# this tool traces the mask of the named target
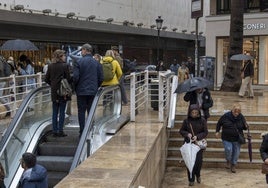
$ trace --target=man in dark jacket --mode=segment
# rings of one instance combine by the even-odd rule
[[[85,125],[85,113],[89,114],[90,109],[94,98],[97,92],[103,81],[103,72],[101,64],[94,59],[92,55],[92,46],[88,44],[84,44],[81,49],[82,58],[79,59],[73,70],[73,80],[77,97],[78,115],[79,124],[80,128],[80,137],[82,133]]]
[[[21,166],[24,170],[24,171],[20,180],[18,188],[48,188],[47,174],[47,170],[42,166],[38,164],[36,164],[36,157],[34,154],[30,153],[24,153],[20,161],[21,162]]]
[[[206,88],[201,88],[190,92],[187,92],[184,97],[184,100],[187,102],[191,101],[190,102],[189,106],[193,104],[198,104],[200,108],[201,112],[201,114],[206,120],[210,117],[209,108],[211,108],[213,105],[213,101],[210,93],[208,89]]]

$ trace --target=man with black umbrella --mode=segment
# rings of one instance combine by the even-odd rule
[[[210,117],[209,108],[211,108],[213,105],[213,101],[210,93],[208,89],[209,88],[199,88],[193,91],[187,92],[184,97],[184,99],[186,102],[190,102],[189,106],[193,104],[198,104],[200,108],[201,112],[201,114],[206,120]]]

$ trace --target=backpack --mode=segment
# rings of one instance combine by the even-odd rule
[[[59,90],[58,88],[57,93],[58,95],[63,97],[66,98],[67,96],[70,97],[72,96],[72,88],[67,79],[66,78],[62,78],[61,80]]]
[[[103,62],[102,65],[104,80],[105,81],[109,81],[113,79],[115,73],[113,71],[113,67],[112,62]]]

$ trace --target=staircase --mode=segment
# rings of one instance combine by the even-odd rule
[[[242,145],[238,162],[238,168],[242,168],[261,169],[262,162],[259,151],[259,148],[262,141],[261,134],[262,133],[267,131],[268,123],[268,116],[263,115],[257,116],[259,115],[250,115],[245,117],[250,127],[250,131],[252,138],[251,140],[252,144],[252,160],[251,164],[249,160],[248,149],[248,143]],[[217,122],[221,115],[212,115],[208,121],[208,131],[209,133],[207,138],[208,146],[206,150],[203,155],[203,167],[208,168],[222,168],[225,166],[226,162],[224,155],[224,151],[221,139],[215,139],[215,130]],[[187,116],[184,114],[177,114],[175,120],[175,124],[174,128],[173,128],[168,131],[169,133],[168,154],[167,159],[167,166],[185,166],[183,161],[180,153],[179,148],[183,143],[183,137],[179,134],[179,130],[183,121]],[[245,137],[247,137],[247,131],[244,132]]]
[[[53,137],[51,131],[47,133],[41,139],[37,147],[37,160],[39,164],[43,166],[47,169],[48,175],[49,188],[53,187],[68,174],[78,145],[79,139],[79,127],[69,127],[65,126],[64,131],[67,135],[66,137]]]

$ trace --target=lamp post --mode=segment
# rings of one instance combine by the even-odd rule
[[[159,61],[159,44],[160,30],[162,28],[163,18],[162,20],[161,16],[157,16],[159,17],[156,19],[156,27],[158,32],[157,39],[157,64]]]

